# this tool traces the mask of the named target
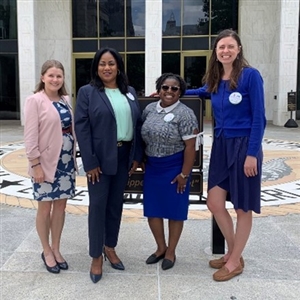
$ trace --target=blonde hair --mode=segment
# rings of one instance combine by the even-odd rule
[[[63,74],[64,77],[65,73],[63,65],[59,61],[55,60],[48,60],[42,65],[41,72],[41,76],[43,76],[47,71],[49,69],[53,67],[57,68],[62,70]],[[38,84],[36,86],[34,93],[44,90],[45,85],[41,78]],[[65,95],[69,95],[68,94],[65,87],[65,83],[63,81],[63,84],[61,88],[58,91],[59,96]]]

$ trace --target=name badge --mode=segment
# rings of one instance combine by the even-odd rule
[[[242,95],[238,92],[233,92],[235,93],[231,93],[229,97],[229,99],[230,103],[235,105],[240,103],[242,100]]]
[[[130,100],[134,101],[135,99],[133,95],[129,92],[129,93],[126,94],[126,95]]]
[[[173,113],[167,113],[169,114],[165,115],[164,120],[165,122],[169,122],[173,120],[175,116],[174,115]]]

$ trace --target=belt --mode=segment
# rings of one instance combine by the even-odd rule
[[[121,147],[126,145],[131,144],[131,141],[118,141],[117,143],[117,147]]]
[[[71,133],[71,126],[67,128],[62,128],[62,133]]]

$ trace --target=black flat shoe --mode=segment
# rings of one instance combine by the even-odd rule
[[[163,270],[167,270],[173,267],[175,263],[176,259],[176,255],[174,258],[174,261],[168,260],[170,259],[164,259],[162,263],[162,268]]]
[[[42,252],[41,257],[46,267],[47,271],[51,273],[58,274],[60,271],[60,269],[58,265],[56,263],[56,265],[52,267],[48,266],[45,259],[44,252]]]
[[[108,258],[106,254],[105,249],[103,249],[103,251],[104,257],[106,262],[107,258],[110,263],[112,268],[119,270],[125,270],[125,268],[121,260],[117,263],[112,263],[109,258]]]
[[[90,273],[90,277],[93,283],[97,283],[102,277],[102,273],[100,274],[93,274],[91,271]]]
[[[165,257],[165,253],[164,253],[159,256],[158,257],[155,253],[151,255],[150,255],[146,261],[146,264],[154,264],[158,262]]]
[[[68,265],[66,261],[64,262],[60,262],[56,261],[57,264],[61,270],[68,270],[69,266],[68,268]]]

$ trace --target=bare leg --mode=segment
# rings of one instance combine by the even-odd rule
[[[39,201],[38,204],[36,219],[36,229],[40,239],[42,246],[46,262],[49,267],[52,267],[56,265],[55,259],[52,252],[49,242],[50,224],[50,214],[52,205],[52,201]]]
[[[169,220],[169,237],[168,248],[165,257],[167,259],[174,261],[175,257],[175,250],[182,232],[183,228],[183,221]]]
[[[216,185],[215,187],[209,190],[208,193],[207,205],[209,209],[214,216],[219,227],[226,241],[228,249],[228,253],[224,255],[225,262],[229,258],[232,252],[234,247],[234,243],[235,239],[233,222],[231,217],[226,209],[225,204],[227,192]]]
[[[157,257],[161,255],[166,251],[167,247],[165,239],[164,230],[164,226],[163,219],[161,218],[148,218],[148,223],[154,237],[157,244],[157,249],[155,253]]]
[[[227,268],[230,272],[238,267],[240,263],[240,258],[248,240],[251,231],[252,225],[252,211],[244,212],[243,210],[239,209],[237,211],[236,209],[237,217],[236,230],[234,242],[234,246],[232,250],[231,254],[226,264]]]
[[[53,201],[53,207],[51,217],[51,232],[52,246],[52,250],[56,260],[59,262],[63,262],[65,261],[61,254],[60,253],[60,241],[65,219],[65,211],[67,200],[65,199],[60,199],[62,200],[57,200]]]

